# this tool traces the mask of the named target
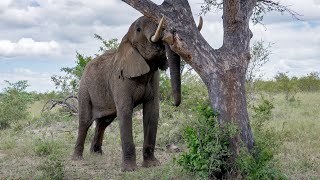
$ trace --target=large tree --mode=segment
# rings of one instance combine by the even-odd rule
[[[211,5],[223,9],[223,27],[224,31],[223,44],[219,49],[213,49],[200,33],[194,21],[188,0],[165,0],[160,6],[149,0],[122,0],[146,16],[158,22],[161,17],[164,17],[164,25],[163,40],[168,44],[172,50],[186,61],[199,75],[207,87],[212,108],[219,112],[218,120],[222,124],[230,122],[238,126],[241,134],[231,139],[231,149],[233,153],[233,159],[238,155],[242,144],[250,151],[253,149],[254,141],[249,122],[245,92],[245,80],[247,68],[250,60],[250,40],[253,35],[249,27],[251,15],[255,13],[253,17],[263,14],[264,12],[265,3],[272,3],[272,1],[260,0],[251,0],[225,0],[221,1],[213,0],[205,2],[208,6],[203,6],[203,10],[210,10]]]

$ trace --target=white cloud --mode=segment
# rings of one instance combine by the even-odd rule
[[[0,3],[0,13],[7,9],[9,5],[11,2],[11,0],[1,0]]]
[[[261,25],[257,25],[252,27],[251,28],[254,34],[253,41],[262,39],[266,42],[274,43],[271,48],[272,54],[270,57],[270,61],[263,67],[265,74],[265,78],[269,78],[273,77],[278,72],[289,72],[289,75],[300,76],[305,75],[313,71],[317,71],[320,72],[320,33],[320,21],[318,21],[316,26],[312,26],[307,22],[285,22],[267,25],[266,28]]]
[[[50,91],[54,89],[54,84],[51,80],[51,78],[52,74],[48,73],[35,72],[30,69],[24,68],[16,68],[12,71],[6,72],[4,73],[0,72],[0,88],[1,86],[0,93],[3,89],[3,88],[7,86],[7,84],[3,81],[7,80],[10,82],[16,82],[20,80],[27,80],[29,85],[30,85],[27,89],[28,91],[32,91],[43,92]]]
[[[0,40],[0,57],[3,56],[7,57],[18,56],[43,55],[51,55],[58,54],[60,50],[60,46],[59,45],[56,41],[42,42],[37,42],[30,38],[22,38],[16,42],[12,42],[8,40]]]
[[[37,55],[51,55],[52,59],[64,59],[69,62],[74,61],[75,51],[88,56],[96,54],[101,43],[92,37],[96,33],[107,39],[116,38],[121,39],[127,31],[131,23],[142,14],[128,5],[118,0],[98,0],[94,1],[80,0],[0,0],[0,64],[1,62],[1,56],[11,57],[16,56],[23,58],[30,55],[34,56],[35,61],[41,58]],[[270,13],[265,18],[266,28],[260,25],[250,27],[254,34],[253,41],[262,39],[268,42],[275,43],[272,48],[273,53],[269,62],[265,67],[265,72],[267,77],[272,77],[278,71],[288,71],[293,74],[301,75],[320,68],[320,50],[320,0],[307,0],[303,1],[289,0],[280,0],[283,5],[293,5],[289,7],[303,15],[304,22],[293,21],[289,15],[280,16],[280,13]],[[222,20],[222,13],[210,12],[204,16],[204,24],[202,34],[211,46],[218,49],[222,44],[223,37]],[[198,16],[202,0],[189,0],[196,22],[198,22]],[[29,73],[26,69],[17,68],[9,74],[15,74],[15,76]],[[164,0],[153,0],[156,4],[161,4]],[[37,71],[37,67],[35,67],[30,73]],[[42,84],[42,79],[37,81]]]
[[[31,75],[38,74],[34,72],[30,69],[24,68],[15,68],[14,67],[13,72],[19,74],[24,74]]]

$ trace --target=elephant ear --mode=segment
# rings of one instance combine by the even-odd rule
[[[124,40],[121,44],[117,53],[116,57],[117,61],[120,61],[120,68],[122,72],[123,75],[128,78],[138,77],[147,73],[151,70],[149,66],[144,59],[135,48],[133,48],[131,44],[128,40]]]

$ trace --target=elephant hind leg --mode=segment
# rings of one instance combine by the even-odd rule
[[[95,134],[93,139],[91,145],[90,151],[94,153],[102,154],[102,144],[103,140],[104,132],[106,128],[106,127],[110,125],[114,119],[115,118],[100,118],[96,120],[96,125]]]
[[[79,98],[79,122],[78,135],[75,147],[74,152],[72,159],[75,160],[77,160],[82,159],[85,140],[86,136],[87,136],[87,132],[93,121],[92,116],[92,106],[90,100],[89,95],[79,93],[79,97],[80,95],[83,96]]]

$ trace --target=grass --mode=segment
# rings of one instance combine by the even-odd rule
[[[280,134],[282,145],[279,151],[278,157],[281,163],[281,169],[287,174],[296,179],[319,179],[320,177],[320,125],[320,93],[298,93],[296,96],[297,100],[294,102],[286,103],[281,99],[284,99],[284,95],[276,95],[273,102],[277,105],[273,115],[273,120],[271,126]]]
[[[31,118],[19,123],[18,129],[14,127],[0,131],[0,179],[95,179],[195,179],[191,176],[182,171],[175,161],[180,154],[166,151],[165,145],[173,143],[185,151],[185,144],[181,138],[182,130],[186,125],[191,124],[195,118],[192,108],[194,102],[191,97],[186,99],[180,107],[174,108],[165,104],[161,104],[161,117],[158,130],[156,155],[161,162],[161,166],[147,169],[140,167],[137,171],[129,173],[120,172],[121,152],[118,122],[114,122],[106,129],[103,147],[104,154],[102,156],[90,154],[89,149],[93,133],[93,128],[91,128],[85,146],[83,161],[72,161],[71,156],[75,141],[77,129],[77,119],[57,112],[40,116],[40,112],[43,102],[36,102],[30,107]],[[279,137],[280,144],[276,153],[277,165],[290,179],[320,179],[320,93],[297,93],[295,102],[286,102],[283,94],[266,95],[268,99],[272,101],[275,107],[272,114],[272,120],[267,124]],[[134,134],[137,153],[137,164],[141,167],[142,159],[141,149],[143,140],[142,127],[142,122],[138,114],[134,119]]]

